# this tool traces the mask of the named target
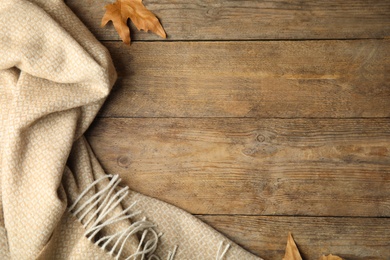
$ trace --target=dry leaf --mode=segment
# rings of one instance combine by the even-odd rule
[[[126,23],[129,18],[134,24],[138,30],[151,31],[163,38],[166,38],[166,34],[162,26],[154,14],[147,9],[142,3],[142,0],[117,0],[115,3],[109,4],[105,6],[107,12],[103,15],[101,26],[105,26],[110,20],[112,21],[114,26],[120,37],[125,44],[130,44],[130,30]]]
[[[343,259],[337,256],[331,254],[327,256],[324,256],[324,255],[318,260],[343,260]]]
[[[282,259],[285,260],[302,260],[298,249],[296,245],[290,232],[289,231],[288,237],[286,249],[284,258]]]

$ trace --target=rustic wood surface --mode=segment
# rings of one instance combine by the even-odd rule
[[[133,30],[132,37],[135,42],[129,47],[119,42],[112,25],[100,29],[100,22],[107,0],[66,0],[70,7],[109,50],[119,74],[119,78],[108,101],[86,135],[104,168],[111,173],[119,173],[130,187],[144,194],[159,198],[191,212],[245,248],[268,260],[281,259],[284,253],[288,231],[292,232],[304,259],[316,259],[323,254],[337,254],[347,259],[390,259],[390,0],[333,0],[325,1],[247,0],[144,0],[145,5],[160,17],[169,39],[163,40],[154,35]],[[149,186],[142,185],[147,179]]]
[[[241,40],[278,39],[345,39],[368,38],[381,38],[390,36],[390,0],[331,0],[323,1],[301,0],[297,1],[279,0],[268,0],[264,1],[254,0],[156,0],[144,0],[144,4],[154,12],[163,24],[168,36],[168,40]],[[67,4],[76,12],[81,19],[100,40],[119,40],[112,25],[108,29],[100,29],[100,20],[104,13],[104,5],[111,0],[66,0]],[[132,38],[136,40],[162,40],[156,35],[144,33],[133,33]]]
[[[287,239],[286,230],[291,231],[303,258],[308,260],[312,259],[316,260],[322,255],[334,254],[349,260],[368,259],[372,260],[377,259],[389,259],[390,223],[390,218],[342,218],[320,217],[289,217],[279,216],[275,217],[263,216],[236,216],[215,215],[211,216],[198,216],[204,221],[220,230],[221,232],[252,252],[261,256],[265,259],[273,259],[281,260],[283,257]]]
[[[356,40],[354,41],[326,41],[220,42],[177,42],[135,43],[127,48],[121,43],[105,43],[115,60],[120,78],[100,115],[110,117],[332,117],[390,117],[390,40]]]
[[[236,119],[232,118],[224,119],[142,118],[130,119],[107,118],[97,120],[88,137],[106,171],[120,174],[128,185],[135,190],[166,201],[179,206],[194,214],[244,214],[333,216],[390,216],[390,175],[390,119]]]

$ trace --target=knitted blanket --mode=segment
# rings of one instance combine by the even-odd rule
[[[186,212],[158,200],[147,197],[132,191],[121,184],[120,179],[115,173],[104,173],[83,135],[89,126],[109,93],[116,78],[116,73],[109,54],[61,0],[1,0],[0,5],[0,200],[0,259],[202,259],[260,259],[244,250]]]

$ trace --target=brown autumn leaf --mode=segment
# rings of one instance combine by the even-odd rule
[[[331,254],[327,256],[324,256],[324,255],[318,260],[343,260],[343,259],[337,256]]]
[[[285,254],[285,255],[283,258],[283,260],[302,260],[302,258],[297,247],[293,238],[290,232],[289,231],[287,243]]]
[[[283,260],[302,260],[302,258],[297,247],[293,238],[290,232],[289,231],[287,243],[285,254],[285,255],[283,258]],[[320,260],[343,260],[343,259],[337,256],[331,254],[327,256],[323,256],[318,259]]]
[[[109,4],[105,6],[107,12],[103,15],[101,26],[105,26],[110,20],[112,21],[114,26],[120,37],[125,44],[130,44],[130,30],[126,23],[129,18],[134,24],[138,30],[151,31],[163,38],[166,38],[166,34],[162,26],[156,16],[151,12],[142,4],[142,0],[117,0],[115,3]]]

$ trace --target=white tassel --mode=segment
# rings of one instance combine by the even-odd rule
[[[169,252],[167,260],[174,260],[174,256],[175,257],[178,246],[176,245],[173,250],[172,252]]]
[[[113,214],[123,200],[125,199],[129,192],[128,186],[117,190],[117,188],[121,181],[118,175],[108,175],[98,179],[90,184],[79,196],[69,208],[69,211],[83,224],[86,229],[85,235],[90,240],[94,239],[103,228],[113,225],[121,221],[130,219],[141,214],[141,210],[131,213],[130,210],[135,206],[135,202],[125,209],[108,218],[109,214]],[[145,218],[135,222],[125,229],[110,235],[102,237],[94,243],[99,246],[104,250],[110,245],[114,245],[109,250],[109,255],[115,255],[116,260],[127,256],[122,256],[126,244],[131,236],[142,233],[138,248],[135,253],[125,259],[146,259],[151,260],[155,259],[160,260],[158,256],[154,255],[161,235],[154,230],[155,226],[152,222],[148,221]],[[93,195],[82,204],[79,202],[86,197],[88,192],[101,182],[109,177],[111,179],[107,186]],[[173,260],[177,249],[176,245],[173,252],[169,252],[168,260]],[[84,220],[89,213],[90,215],[86,221]]]
[[[78,203],[86,194],[90,189],[91,189],[97,184],[101,181],[107,178],[114,177],[111,175],[107,175],[105,176],[100,178],[89,185],[79,196],[75,201],[72,206],[69,207],[69,211],[72,211],[73,209]]]
[[[230,244],[228,244],[226,245],[224,250],[222,252],[223,242],[222,240],[219,245],[218,251],[216,256],[216,260],[223,260],[223,259],[225,256],[227,252],[230,247]]]

